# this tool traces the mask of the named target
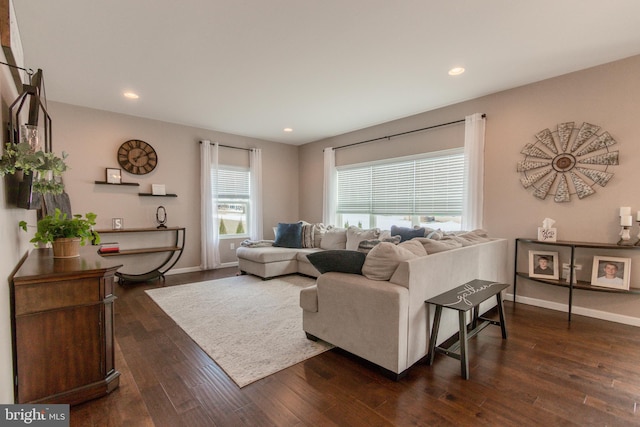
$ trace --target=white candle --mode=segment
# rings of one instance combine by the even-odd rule
[[[627,216],[631,214],[631,208],[629,207],[620,207],[620,216]]]
[[[632,216],[630,215],[626,215],[621,217],[621,225],[624,226],[631,226],[632,224]]]
[[[637,221],[640,221],[640,211],[638,211],[637,214]]]

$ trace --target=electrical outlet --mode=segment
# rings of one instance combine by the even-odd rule
[[[234,243],[230,243],[230,248],[231,250],[235,249],[235,245]]]

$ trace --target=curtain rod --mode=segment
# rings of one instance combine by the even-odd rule
[[[436,128],[465,122],[466,119],[462,119],[454,121],[435,125],[422,128],[390,135],[358,142],[332,148],[336,150],[362,144],[381,140],[385,139],[389,139],[400,136],[413,133],[432,129]],[[482,114],[482,118],[486,118],[486,114]]]
[[[221,147],[233,149],[248,151],[252,151],[255,149],[253,148],[246,148],[230,146],[218,143],[218,146]],[[215,145],[215,143],[209,141],[210,145]],[[202,140],[198,142],[201,144],[203,142]]]

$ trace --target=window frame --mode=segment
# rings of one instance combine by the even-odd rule
[[[225,197],[221,198],[216,189],[212,189],[215,193],[217,220],[216,229],[219,230],[221,217],[218,207],[221,203],[234,204],[244,204],[246,207],[244,215],[245,232],[241,234],[231,233],[223,234],[219,234],[219,240],[236,239],[245,239],[250,237],[250,220],[249,222],[251,206],[251,172],[250,168],[246,167],[230,165],[219,165],[217,170],[218,176],[215,182],[219,182],[219,175],[220,171],[238,171],[246,173],[246,184],[248,191],[246,195],[241,198]]]
[[[421,226],[420,217],[425,215],[414,212],[400,213],[375,213],[374,203],[369,196],[370,204],[368,211],[356,211],[348,212],[348,207],[340,203],[340,195],[348,192],[341,192],[340,183],[340,176],[341,172],[355,169],[372,168],[383,166],[387,166],[392,170],[396,164],[399,170],[406,163],[414,162],[414,168],[412,172],[412,179],[407,181],[407,185],[413,185],[412,193],[413,200],[408,205],[412,206],[411,210],[415,210],[415,183],[417,178],[415,164],[421,161],[435,158],[455,156],[458,159],[451,159],[457,165],[456,174],[459,185],[459,203],[460,209],[458,215],[452,215],[448,212],[445,214],[435,214],[436,217],[452,216],[461,222],[463,214],[463,207],[462,194],[464,186],[464,147],[457,147],[457,148],[442,150],[426,153],[422,153],[414,155],[338,166],[336,169],[338,177],[336,184],[336,225],[342,227],[344,223],[343,215],[357,215],[368,216],[370,228],[378,227],[377,222],[377,217],[388,215],[389,216],[398,216],[411,217],[412,226]],[[370,193],[374,193],[373,175],[370,175]],[[366,195],[358,193],[354,196],[363,199],[367,199]],[[363,180],[367,180],[363,173]]]

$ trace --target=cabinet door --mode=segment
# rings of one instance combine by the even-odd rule
[[[101,343],[102,334],[100,330],[103,304],[94,304],[53,310],[16,317],[16,343],[18,382],[18,403],[29,402],[98,381],[104,378],[101,353],[103,349]]]

